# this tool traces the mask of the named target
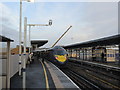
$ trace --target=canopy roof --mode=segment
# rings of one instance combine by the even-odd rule
[[[88,47],[101,46],[112,45],[116,45],[120,44],[120,34],[112,36],[99,39],[93,40],[86,42],[74,44],[70,45],[64,46],[65,49],[72,48],[77,48]]]
[[[37,47],[38,47],[42,46],[48,42],[48,40],[32,40],[31,43],[33,45],[37,45]]]
[[[12,42],[15,41],[11,39],[4,36],[1,36],[0,34],[0,42],[8,42],[8,41]]]

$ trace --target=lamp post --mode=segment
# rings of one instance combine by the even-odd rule
[[[27,88],[26,87],[26,48],[27,42],[26,44],[27,36],[27,26],[29,26],[29,34],[30,34],[30,30],[31,26],[51,26],[52,24],[52,19],[51,21],[50,19],[48,24],[27,24],[27,17],[24,17],[24,52],[23,56],[24,54],[23,67],[23,89]],[[30,35],[29,36],[29,40],[30,40]],[[31,42],[29,42],[29,43],[30,43]]]
[[[22,35],[22,1],[33,2],[35,1],[33,0],[20,0],[20,12],[19,25],[19,75],[21,75],[21,64],[22,64],[21,60],[21,56],[22,52],[21,51],[21,47]]]
[[[52,24],[52,19],[51,21],[50,19],[48,24],[27,24],[28,27],[29,25],[29,53],[30,63],[32,60],[31,59],[31,55],[30,54],[31,52],[30,53],[31,48],[31,40],[30,42],[31,38],[30,40],[31,36],[31,27],[38,26],[51,26]]]
[[[49,23],[48,24],[27,24],[27,26],[29,26],[29,54],[30,54],[30,50],[31,50],[31,43],[30,40],[31,40],[31,31],[30,31],[32,26],[51,26],[52,25],[52,20],[49,20]],[[31,58],[30,59],[31,59]],[[31,60],[30,60],[31,61]]]
[[[30,43],[31,38],[31,34],[30,36],[31,32],[30,29],[31,31],[31,26],[29,26],[29,55],[30,53],[31,48],[30,50],[31,45],[31,41]]]
[[[29,26],[29,53],[30,63],[32,61],[31,58],[31,44],[30,39],[31,41],[31,37],[30,34],[31,36],[31,32],[30,29],[31,31],[31,26]]]
[[[22,82],[23,86],[23,89],[27,88],[26,87],[26,71],[25,73],[26,69],[26,39],[27,27],[27,19],[28,18],[24,17],[24,45],[23,43],[24,47],[24,52],[23,56],[24,54],[23,65],[23,84]]]

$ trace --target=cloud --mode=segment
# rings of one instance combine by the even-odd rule
[[[35,2],[119,2],[119,0],[35,0]],[[1,2],[19,2],[19,0],[1,0]]]
[[[23,18],[25,15],[28,19],[28,23],[47,24],[49,19],[51,19],[53,20],[53,24],[52,26],[42,27],[32,27],[31,30],[31,38],[34,39],[47,39],[50,41],[43,47],[50,47],[66,30],[69,26],[70,25],[72,25],[73,26],[67,34],[62,38],[58,44],[59,45],[66,45],[78,42],[82,42],[91,40],[107,36],[110,36],[118,33],[118,6],[117,2],[60,2],[43,2],[41,3],[38,2],[34,3],[23,3]],[[17,15],[12,13],[13,12],[11,7],[8,8],[8,7],[4,5],[6,9],[9,13],[7,13],[5,17],[1,19],[3,19],[6,24],[7,21],[7,29],[9,24],[10,24],[10,26],[11,34],[13,31],[13,35],[14,34],[18,32],[14,32],[18,27],[19,23],[18,22]],[[16,28],[16,29],[13,29],[13,27]],[[16,35],[15,37],[17,37],[17,34]],[[13,6],[16,7],[16,6],[17,5]],[[14,18],[15,16],[16,18],[16,19]],[[12,24],[11,22],[12,20]]]
[[[2,3],[0,3],[0,8],[1,6],[0,13],[1,13],[0,16],[0,25],[1,29],[0,34],[1,35],[5,36],[14,40],[14,43],[12,43],[12,47],[13,47],[17,46],[15,45],[18,44],[18,35],[19,37],[18,32],[18,19],[17,14],[16,16],[14,12],[13,14],[14,11],[13,11],[7,7],[7,6]]]
[[[70,43],[82,42],[100,38],[103,37],[110,36],[118,33],[118,9],[117,3],[109,2],[87,2],[81,2],[79,3],[44,3],[42,7],[39,5],[41,7],[37,7],[37,11],[35,14],[34,22],[43,22],[43,23],[47,22],[48,19],[52,19],[53,21],[53,25],[49,27],[39,27],[39,30],[41,31],[33,31],[32,34],[32,38],[43,39],[41,38],[49,39],[49,43],[44,46],[48,47],[51,46],[56,40],[61,35],[63,34],[70,24],[71,25],[73,26],[69,32],[64,36],[58,44],[65,45],[72,44]],[[36,30],[38,29],[37,27]],[[32,21],[31,19],[30,21]]]
[[[88,3],[87,6],[86,11],[87,11],[85,15],[86,15],[84,19],[83,20],[87,22],[88,22],[90,27],[93,28],[93,32],[92,30],[94,38],[97,38],[106,36],[113,35],[118,33],[118,4],[116,3],[107,3],[103,2],[105,3]]]

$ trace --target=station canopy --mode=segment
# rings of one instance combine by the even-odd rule
[[[38,47],[42,46],[48,42],[48,40],[32,40],[31,43],[32,46],[37,45],[37,47]]]
[[[89,41],[81,43],[78,43],[70,45],[64,46],[65,49],[72,48],[79,48],[88,47],[101,46],[114,45],[120,45],[120,34],[112,36],[99,39]]]
[[[8,41],[12,42],[15,41],[11,39],[4,36],[1,36],[0,34],[0,42],[8,42]]]

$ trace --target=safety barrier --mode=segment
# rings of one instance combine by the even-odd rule
[[[0,70],[1,68],[0,73],[0,90],[1,90],[1,89],[6,87],[6,61],[7,59],[6,58],[2,58],[1,60],[0,58]],[[10,77],[14,76],[18,71],[19,67],[19,55],[15,54],[17,55],[11,55],[10,58]],[[23,60],[24,56],[22,54],[22,68],[23,66]],[[28,59],[28,53],[26,56],[26,63]]]

